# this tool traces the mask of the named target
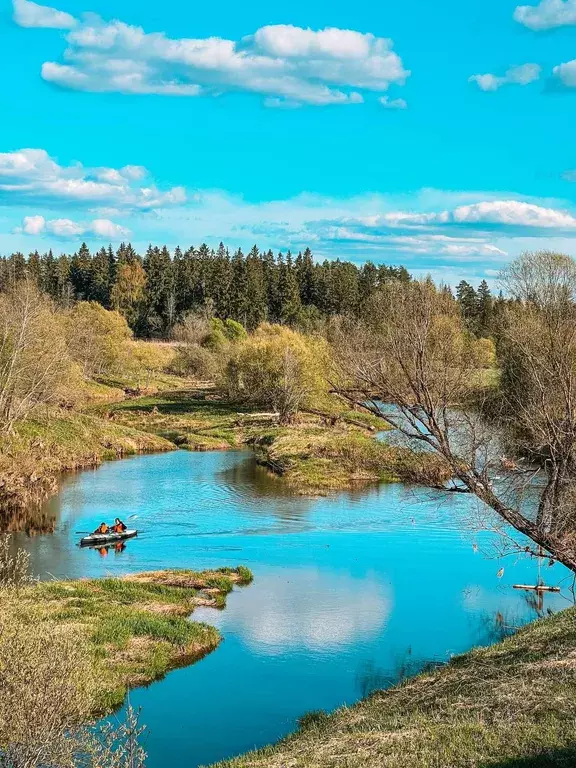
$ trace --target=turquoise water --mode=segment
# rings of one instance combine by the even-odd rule
[[[536,583],[536,563],[495,558],[496,534],[475,531],[476,503],[466,497],[394,484],[330,498],[306,499],[285,493],[281,482],[256,466],[251,453],[200,453],[176,452],[112,462],[69,478],[49,507],[58,519],[56,534],[23,540],[32,555],[34,570],[44,577],[96,576],[167,567],[201,568],[245,564],[254,571],[255,583],[230,595],[225,611],[202,609],[194,617],[218,626],[225,640],[215,652],[193,666],[171,672],[164,680],[131,693],[131,705],[142,708],[142,719],[150,729],[146,743],[151,768],[169,765],[199,766],[269,743],[293,730],[299,717],[309,711],[349,704],[430,664],[439,663],[476,645],[494,642],[523,623],[569,605],[566,595],[546,595],[539,604],[532,594],[512,590],[512,583]],[[75,545],[83,533],[118,515],[132,519],[141,532],[122,552],[81,550]],[[562,583],[568,573],[556,565],[544,574],[547,584]]]

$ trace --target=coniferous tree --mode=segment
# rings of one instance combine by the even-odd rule
[[[265,283],[264,272],[258,249],[255,245],[246,258],[245,269],[246,278],[245,311],[245,327],[250,330],[254,330],[266,319],[267,313],[267,292]]]
[[[230,316],[230,287],[232,276],[232,271],[229,253],[221,241],[214,258],[213,264],[212,287],[212,296],[214,303],[214,309],[216,316],[224,320]]]
[[[492,334],[493,330],[493,299],[488,284],[483,279],[479,286],[477,294],[477,331],[480,336],[488,336]]]
[[[301,309],[300,292],[295,268],[290,251],[288,251],[286,258],[280,265],[278,290],[279,302],[279,321],[285,324],[293,324],[297,322]]]
[[[95,301],[107,308],[120,307],[136,333],[145,336],[169,336],[175,323],[189,312],[208,311],[223,320],[235,319],[252,329],[264,321],[298,324],[310,329],[320,327],[327,314],[361,312],[365,301],[384,283],[394,280],[411,280],[404,267],[376,266],[369,262],[359,268],[355,264],[339,260],[316,263],[308,247],[293,260],[290,253],[276,258],[271,250],[261,253],[256,245],[246,257],[239,249],[232,258],[222,242],[216,251],[203,244],[197,249],[190,247],[184,253],[178,246],[172,259],[167,248],[150,245],[143,260],[129,243],[120,243],[115,253],[111,245],[92,254],[84,242],[76,253],[55,258],[51,251],[40,256],[35,251],[26,259],[20,252],[0,259],[0,291],[6,289],[10,283],[28,274],[60,305],[68,307],[81,300]],[[482,285],[478,292],[475,321],[483,316],[483,328],[488,326],[487,314],[480,308],[491,301],[495,318],[504,300],[493,301]],[[466,304],[467,293],[461,291],[461,303]]]
[[[238,249],[234,254],[232,261],[232,278],[230,296],[230,309],[232,318],[246,326],[247,307],[246,302],[247,277],[245,260],[242,250]]]
[[[37,250],[29,254],[27,266],[27,273],[37,286],[41,288],[42,280],[42,265],[40,256]]]
[[[69,277],[76,297],[80,300],[88,300],[91,290],[91,255],[86,243],[82,243],[80,249],[72,257],[70,263],[70,272]]]
[[[457,300],[464,319],[468,328],[474,332],[477,330],[478,308],[478,298],[475,289],[466,281],[462,280],[458,285],[456,291]]]
[[[110,295],[112,287],[112,281],[110,273],[110,264],[108,251],[102,247],[94,256],[92,260],[91,271],[90,292],[87,298],[97,302],[108,308],[110,307]]]

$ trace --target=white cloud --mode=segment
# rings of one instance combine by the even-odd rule
[[[563,26],[572,25],[576,25],[576,0],[542,0],[535,6],[531,5],[519,6],[515,9],[514,18],[518,22],[535,31],[541,31]]]
[[[112,240],[116,240],[121,238],[126,237],[130,234],[129,230],[107,219],[97,219],[91,222],[90,228],[93,234],[104,238],[108,238]]]
[[[44,217],[40,215],[30,216],[24,217],[22,224],[22,230],[25,234],[32,235],[37,235],[43,233],[46,227],[46,221]]]
[[[534,204],[518,201],[510,200],[508,201],[491,201],[461,206],[455,209],[452,215],[452,222],[460,224],[493,224],[509,226],[522,226],[528,228],[540,228],[545,229],[568,230],[576,229],[576,218],[567,212],[555,209],[542,207]]]
[[[59,238],[67,239],[79,236],[90,235],[112,241],[116,241],[131,235],[130,230],[107,219],[96,219],[90,222],[77,222],[68,218],[60,218],[47,220],[41,215],[25,216],[22,221],[22,226],[15,229],[16,233],[34,236],[43,235],[52,235]]]
[[[400,98],[394,99],[390,99],[389,96],[380,97],[379,101],[381,105],[388,109],[398,109],[403,110],[407,109],[408,105],[404,99]]]
[[[85,234],[86,228],[69,219],[62,218],[46,222],[46,227],[48,232],[57,236],[65,238]]]
[[[554,67],[553,72],[554,76],[558,78],[566,87],[576,87],[576,60],[572,60]]]
[[[385,92],[391,84],[403,85],[409,74],[389,39],[351,30],[328,28],[316,31],[289,25],[273,25],[260,28],[253,34],[236,41],[216,37],[193,39],[170,39],[163,33],[147,33],[141,28],[116,20],[108,22],[93,14],[84,14],[82,20],[69,30],[63,62],[48,61],[42,65],[42,78],[65,88],[96,92],[118,92],[130,94],[158,94],[180,96],[218,95],[224,92],[243,91],[262,95],[269,106],[308,104],[317,105],[362,103],[363,99],[359,90]]]
[[[71,29],[76,23],[76,19],[68,13],[64,12],[26,0],[13,0],[13,18],[18,25],[29,28],[40,28]]]
[[[524,86],[538,80],[541,73],[541,65],[530,63],[508,69],[504,76],[498,76],[491,74],[480,74],[474,75],[469,78],[469,82],[476,82],[480,89],[488,92],[497,90],[504,85],[513,84]]]
[[[61,166],[42,149],[22,149],[14,152],[0,153],[0,202],[4,197],[11,205],[21,200],[28,202],[66,202],[81,205],[98,204],[126,209],[147,210],[169,205],[178,205],[187,201],[184,187],[175,187],[162,192],[153,184],[139,185],[147,172],[143,167],[131,165],[119,169],[107,168],[89,169],[78,163],[68,166]]]

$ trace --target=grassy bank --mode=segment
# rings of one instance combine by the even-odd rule
[[[283,478],[292,489],[300,493],[322,494],[327,492],[348,489],[375,482],[396,482],[400,481],[438,485],[447,481],[451,477],[443,461],[433,454],[416,454],[403,448],[389,446],[359,428],[342,423],[329,429],[309,421],[295,427],[271,429],[263,431],[254,430],[248,437],[248,442],[254,446],[259,462],[268,467]]]
[[[171,669],[199,658],[217,646],[221,637],[216,629],[203,623],[189,621],[188,617],[199,604],[222,608],[225,604],[225,598],[235,584],[247,584],[253,579],[250,570],[241,567],[204,572],[182,571],[160,571],[124,577],[88,580],[44,582],[25,587],[16,593],[12,591],[0,593],[0,623],[38,626],[45,622],[48,631],[68,632],[86,641],[98,681],[97,692],[90,708],[96,713],[109,711],[123,702],[127,689],[157,680]]]
[[[453,659],[451,663],[429,674],[423,674],[385,692],[379,692],[355,706],[342,709],[331,715],[316,713],[305,717],[299,730],[276,745],[218,764],[219,768],[360,768],[370,765],[391,768],[542,768],[550,766],[567,767],[576,765],[576,610],[570,609],[553,617],[541,620],[523,629],[514,636],[490,648],[479,649]]]
[[[301,413],[296,423],[286,427],[279,426],[273,415],[253,412],[219,398],[212,389],[199,389],[164,393],[114,404],[100,409],[114,423],[125,425],[141,431],[147,430],[189,450],[223,450],[247,445],[255,449],[258,461],[283,479],[296,492],[306,494],[320,494],[380,481],[399,481],[440,484],[449,478],[445,465],[436,456],[429,454],[415,454],[407,449],[389,446],[375,439],[375,429],[383,426],[368,414],[345,411],[332,414],[327,418],[312,414]]]
[[[50,529],[51,520],[41,518],[38,507],[46,498],[57,491],[60,473],[96,466],[104,460],[146,452],[171,450],[175,445],[157,435],[110,422],[95,415],[60,409],[44,409],[33,417],[17,424],[14,434],[2,436],[0,440],[0,529],[33,531]]]
[[[178,446],[192,450],[223,450],[240,447],[244,439],[243,423],[245,418],[249,418],[245,409],[218,398],[213,389],[197,387],[165,392],[129,400],[98,408],[98,413],[106,416],[110,422],[127,426],[140,431],[147,431],[166,439]]]

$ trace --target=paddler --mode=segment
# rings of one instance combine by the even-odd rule
[[[102,522],[98,528],[94,531],[94,535],[105,535],[109,533],[110,531],[109,526],[104,522]]]

